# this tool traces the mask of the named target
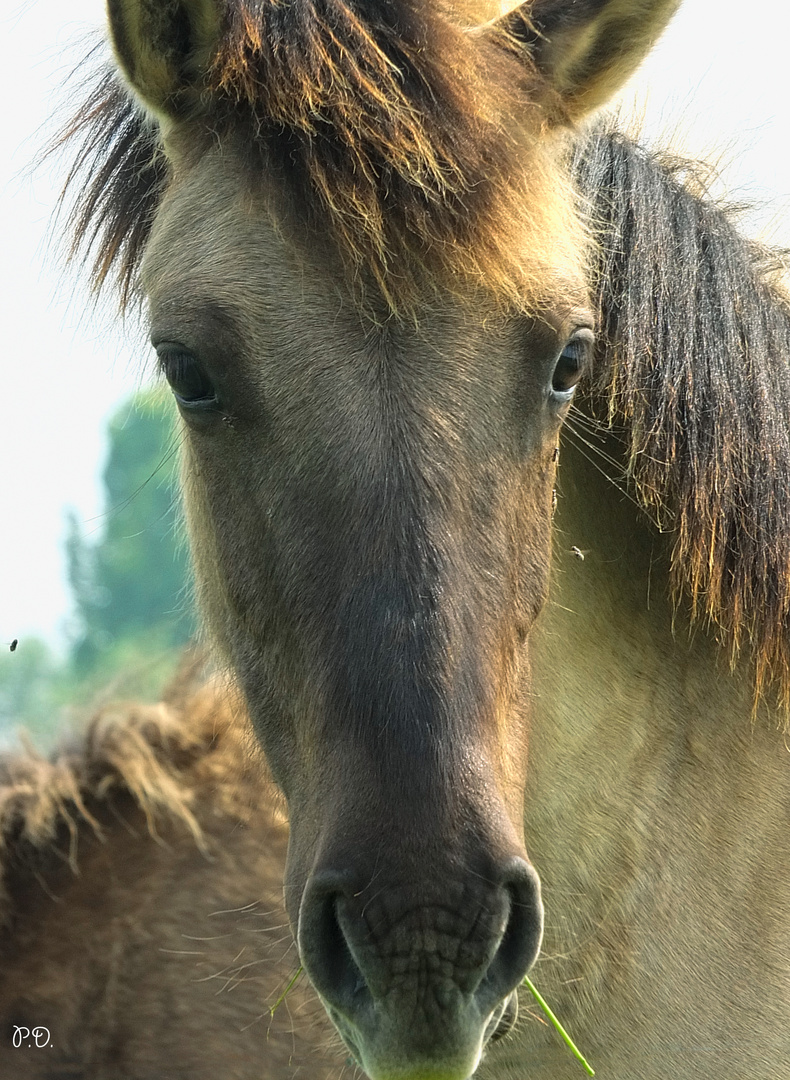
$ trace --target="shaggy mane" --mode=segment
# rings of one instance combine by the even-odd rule
[[[104,50],[103,43],[91,52],[77,71],[91,87],[81,107],[54,142],[50,152],[77,145],[60,200],[59,215],[64,218],[70,241],[68,257],[88,261],[94,290],[100,291],[109,277],[114,277],[122,310],[133,300],[140,301],[139,268],[157,210],[168,184],[168,168],[155,123],[146,116],[121,83],[114,66],[90,72],[90,66]]]
[[[736,212],[723,209],[707,196],[703,169],[667,155],[652,155],[609,127],[601,126],[577,144],[573,172],[589,205],[598,241],[599,360],[594,381],[592,408],[597,417],[625,432],[628,470],[640,502],[661,529],[672,534],[671,584],[676,598],[690,596],[692,618],[702,617],[718,626],[734,662],[742,648],[753,656],[757,697],[773,685],[785,710],[790,708],[790,302],[784,284],[788,254],[745,239],[736,230]]]
[[[314,0],[226,0],[220,42],[199,93],[182,108],[187,126],[178,147],[197,154],[226,138],[240,139],[252,178],[274,175],[305,236],[325,234],[340,254],[355,285],[374,284],[392,312],[411,308],[432,284],[481,287],[511,306],[539,305],[554,279],[577,276],[579,245],[583,241],[570,190],[555,165],[554,140],[542,133],[543,114],[538,105],[547,92],[522,43],[505,33],[469,34],[456,21],[460,16],[424,0]],[[75,250],[94,257],[94,283],[100,287],[111,270],[116,270],[124,301],[136,292],[138,267],[154,214],[168,183],[168,166],[157,125],[130,96],[114,73],[104,73],[60,141],[80,143],[66,187],[75,194],[71,219]]]
[[[790,306],[781,281],[784,255],[740,238],[733,217],[706,197],[700,175],[689,164],[651,155],[606,127],[578,140],[570,171],[590,211],[588,223],[576,224],[570,180],[554,162],[555,147],[540,149],[540,81],[515,40],[466,34],[437,5],[410,0],[302,0],[227,0],[222,38],[200,101],[211,100],[213,110],[188,122],[199,153],[204,138],[246,138],[253,172],[278,174],[309,235],[326,230],[355,277],[376,281],[391,310],[407,310],[429,281],[479,282],[511,304],[528,309],[577,266],[589,225],[597,241],[597,289],[602,340],[593,396],[598,415],[626,432],[628,469],[642,505],[661,529],[673,532],[672,587],[691,598],[692,614],[717,624],[734,660],[742,648],[753,655],[758,696],[773,683],[786,710],[790,708],[790,377]],[[62,139],[79,144],[66,188],[74,197],[71,219],[74,252],[92,258],[96,287],[115,274],[123,303],[139,293],[139,265],[157,209],[169,182],[169,167],[158,129],[112,73],[104,73]]]
[[[254,772],[259,781],[265,775],[248,733],[240,704],[211,681],[198,687],[203,664],[192,664],[161,702],[153,705],[119,704],[100,710],[77,741],[63,747],[47,760],[30,748],[25,753],[0,756],[0,927],[12,916],[9,888],[10,876],[21,868],[40,868],[42,860],[67,858],[73,872],[78,873],[78,835],[87,824],[101,840],[104,831],[97,817],[117,796],[130,795],[145,815],[151,835],[157,838],[157,825],[172,821],[187,829],[202,852],[209,850],[196,811],[201,792],[211,794],[212,808],[244,822],[249,811],[241,778]]]

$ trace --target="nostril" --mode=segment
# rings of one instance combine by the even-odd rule
[[[368,986],[354,958],[337,912],[343,896],[334,883],[317,881],[308,886],[301,906],[298,937],[301,960],[316,989],[327,1002],[343,1012],[349,1011],[355,998]]]
[[[302,964],[336,1024],[345,1029],[341,1017],[357,1028],[364,1017],[371,1018],[376,1011],[373,1000],[380,1000],[391,980],[386,957],[379,954],[364,923],[354,916],[353,895],[346,876],[322,871],[309,880],[303,894],[298,921],[298,942]],[[484,940],[478,942],[490,959],[482,962],[474,977],[476,986],[468,986],[467,1008],[471,1006],[476,1015],[489,1018],[486,1022],[505,1031],[514,1017],[515,1001],[507,1002],[538,955],[541,940],[543,915],[539,879],[530,865],[523,859],[514,859],[501,866],[488,901],[496,904],[490,910],[499,931],[486,947]],[[415,944],[413,961],[424,962],[431,958],[417,953],[421,945]],[[422,993],[415,982],[414,995]],[[406,931],[398,924],[402,936]]]
[[[504,933],[483,980],[477,990],[477,996],[482,1006],[490,1006],[510,994],[517,987],[536,959],[540,948],[543,925],[543,910],[538,876],[532,867],[522,859],[514,859],[508,866],[501,882],[508,895],[509,911]]]

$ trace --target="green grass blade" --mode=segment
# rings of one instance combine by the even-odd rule
[[[532,982],[526,975],[523,982],[528,988],[551,1022],[563,1040],[590,1076],[595,1076],[594,1070],[580,1052],[556,1016]]]
[[[273,1017],[277,1009],[285,998],[293,986],[303,970],[303,967],[300,965],[283,992],[277,1000],[270,1010],[270,1016]]]

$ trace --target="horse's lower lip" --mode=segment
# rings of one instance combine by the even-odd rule
[[[351,1053],[346,1064],[356,1066],[364,1080],[367,1080],[367,1073],[364,1073],[363,1057],[354,1038],[349,1034],[349,1026],[335,1010],[328,1008],[328,1013],[336,1028],[346,1048]],[[496,1023],[494,1036],[484,1038],[484,1043],[490,1041],[491,1037],[500,1037],[496,1033],[502,1023],[502,1017]],[[509,1007],[509,999],[505,1004],[502,1015],[508,1015]],[[512,1023],[508,1021],[504,1034],[511,1029]],[[465,1080],[475,1080],[470,1074]],[[516,998],[515,992],[511,997]],[[515,1012],[512,1019],[515,1020]]]
[[[497,1018],[491,1020],[489,1030],[484,1039],[484,1044],[498,1040],[508,1035],[516,1023],[518,1012],[518,993],[514,990],[510,996],[506,999]],[[328,1012],[351,1055],[348,1062],[362,1068],[362,1057],[354,1039],[349,1033],[347,1025],[335,1010],[329,1008]]]

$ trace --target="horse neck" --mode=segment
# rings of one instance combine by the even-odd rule
[[[771,900],[738,893],[746,867],[754,865],[760,851],[789,848],[783,817],[790,793],[790,761],[775,714],[752,716],[752,682],[745,666],[732,672],[712,633],[699,626],[692,632],[668,595],[666,545],[627,494],[573,447],[562,448],[551,594],[532,637],[533,691],[525,828],[528,850],[543,881],[547,908],[546,965],[539,977],[553,987],[572,1014],[580,1007],[578,998],[617,995],[657,1005],[664,987],[683,979],[691,1010],[695,993],[705,994],[704,981],[683,967],[698,937],[701,953],[726,969],[738,948],[754,949],[749,937],[764,930]],[[654,957],[650,942],[678,933],[683,945]],[[716,924],[732,927],[714,942]],[[564,989],[578,979],[583,989]]]

